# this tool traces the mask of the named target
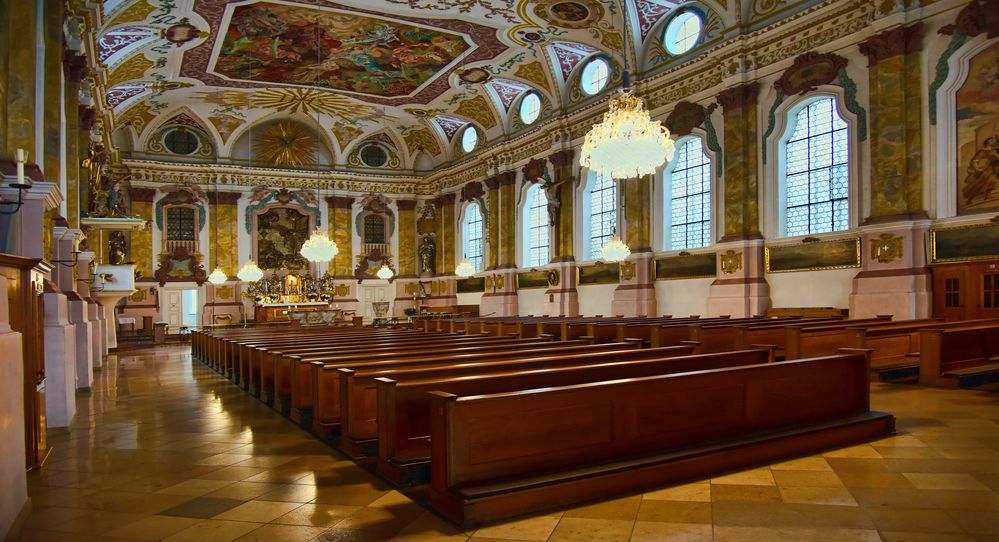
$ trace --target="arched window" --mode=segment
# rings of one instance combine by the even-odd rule
[[[171,252],[177,247],[182,246],[190,252],[197,252],[197,235],[198,227],[196,209],[188,206],[167,206],[165,210],[165,229],[164,244],[166,252]]]
[[[783,212],[783,233],[789,236],[806,235],[847,229],[849,225],[849,140],[848,123],[839,115],[836,98],[824,96],[808,102],[796,112],[781,143],[781,208]]]
[[[711,162],[703,151],[702,140],[696,136],[681,140],[676,149],[675,157],[668,167],[665,181],[667,197],[666,201],[665,224],[666,241],[665,246],[667,250],[683,250],[708,246],[711,242]]]
[[[462,234],[464,255],[473,266],[476,273],[481,272],[483,268],[483,219],[481,211],[477,203],[471,203],[466,208],[463,221]]]
[[[588,226],[589,244],[588,254],[591,259],[598,259],[602,258],[601,251],[603,246],[615,232],[617,224],[617,192],[615,179],[610,178],[598,177],[593,180],[587,196],[587,203],[589,222]]]
[[[386,236],[385,227],[385,220],[382,215],[368,214],[363,218],[363,242],[367,244],[384,244]]]
[[[524,231],[525,265],[529,267],[539,266],[548,264],[550,260],[550,232],[547,196],[543,189],[541,184],[533,184],[526,193],[523,216]]]

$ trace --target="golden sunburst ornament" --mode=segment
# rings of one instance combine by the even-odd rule
[[[316,145],[315,137],[299,124],[288,121],[282,121],[271,126],[254,144],[254,153],[263,160],[278,165],[298,166],[315,164],[314,157]]]

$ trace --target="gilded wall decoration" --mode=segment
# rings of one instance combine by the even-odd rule
[[[440,154],[441,148],[436,138],[429,130],[421,128],[421,129],[410,130],[404,137],[405,143],[411,157],[420,151],[424,151],[431,156],[436,156]]]
[[[107,84],[108,89],[130,80],[142,78],[147,71],[154,67],[154,62],[150,60],[143,54],[137,54],[121,64],[108,75]]]
[[[223,300],[228,300],[233,298],[233,294],[234,292],[232,287],[227,285],[218,286],[214,289],[215,293],[215,298]]]
[[[551,286],[549,282],[550,278],[550,272],[543,270],[533,270],[517,273],[516,276],[516,289],[521,290],[546,288]],[[557,272],[555,269],[551,271]]]
[[[346,284],[339,284],[335,286],[334,294],[335,292],[336,297],[347,297],[350,293],[350,285]]]
[[[270,164],[295,166],[315,164],[315,151],[317,143],[315,136],[301,124],[291,121],[280,121],[269,126],[264,132],[253,144],[255,154],[262,160]]]
[[[207,282],[207,273],[203,267],[201,255],[196,253],[190,253],[183,245],[178,245],[169,253],[162,253],[159,257],[159,265],[154,274],[155,279],[162,287],[168,282],[174,282],[195,281],[199,286]]]
[[[208,119],[216,129],[219,134],[223,144],[227,144],[231,136],[238,128],[244,124],[245,120],[236,116],[228,114],[218,114],[207,117]]]
[[[733,250],[729,250],[721,255],[721,268],[724,274],[734,274],[743,268],[743,255],[741,252],[737,252]]]
[[[625,281],[629,281],[635,278],[636,271],[636,267],[634,261],[625,261],[620,264],[620,279]]]
[[[300,113],[313,117],[320,113],[336,119],[340,122],[352,123],[378,117],[384,114],[383,108],[356,101],[337,93],[295,88],[268,88],[249,91],[223,89],[197,92],[192,95],[193,100],[213,104],[226,109],[238,109],[265,108],[288,114]]]
[[[538,0],[535,4],[533,10],[534,15],[543,21],[561,28],[574,29],[589,29],[598,25],[604,16],[604,8],[597,0],[577,0],[573,1],[559,0]]]
[[[878,239],[871,239],[871,259],[882,263],[889,263],[904,256],[904,241],[903,237],[886,233],[880,235]]]
[[[337,140],[341,153],[356,139],[363,134],[362,130],[353,126],[352,126],[338,122],[333,125],[331,131]]]
[[[413,282],[411,283],[407,283],[404,288],[406,293],[411,296],[417,296],[421,292],[421,288],[419,283]]]
[[[486,98],[482,94],[472,98],[461,101],[455,111],[455,113],[469,118],[476,122],[486,130],[490,129],[496,126],[497,122],[491,106]]]
[[[546,69],[540,61],[535,61],[530,63],[521,64],[514,73],[515,76],[533,83],[550,94],[552,93],[552,88],[549,82]]]
[[[600,284],[611,284],[618,283],[620,278],[620,263],[610,263],[598,262],[590,265],[577,266],[577,284],[581,285]]]
[[[256,216],[257,229],[256,244],[257,263],[262,269],[277,270],[300,269],[307,267],[307,261],[300,255],[299,250],[310,235],[309,216],[294,208],[286,207],[279,207],[270,209]]]
[[[128,300],[136,303],[140,303],[147,299],[147,291],[143,288],[139,288],[129,296]]]
[[[119,116],[115,117],[118,125],[131,125],[137,134],[141,134],[150,123],[156,118],[156,114],[151,111],[148,104],[143,101],[138,101]]]
[[[958,169],[957,204],[958,215],[999,211],[999,42],[979,52],[970,62],[967,80],[956,93]]]
[[[106,27],[111,28],[123,24],[144,21],[152,12],[158,9],[146,0],[139,0],[126,8],[111,14],[105,13],[105,16],[111,15],[112,19],[107,23]]]

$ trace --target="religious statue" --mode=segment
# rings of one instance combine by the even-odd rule
[[[121,265],[125,263],[126,257],[126,241],[125,234],[121,231],[114,231],[110,233],[109,244],[109,263],[112,265]]]
[[[545,192],[547,199],[547,209],[549,217],[549,225],[554,226],[558,224],[559,220],[559,213],[561,204],[560,185],[562,183],[557,183],[549,181],[544,183],[542,187]]]
[[[87,157],[82,161],[81,166],[86,172],[88,183],[92,194],[100,189],[102,181],[102,171],[107,159],[103,145],[97,144],[91,146]]]
[[[428,235],[423,237],[419,249],[419,253],[421,260],[421,269],[423,273],[435,274],[435,261],[436,249],[434,241],[432,237]]]
[[[119,218],[128,217],[127,213],[125,209],[120,180],[115,180],[110,182],[110,187],[105,191],[107,200],[106,204],[108,217]]]

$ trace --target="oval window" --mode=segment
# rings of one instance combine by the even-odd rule
[[[462,147],[465,152],[468,153],[475,149],[478,143],[478,135],[474,125],[469,125],[464,131],[462,137]]]
[[[583,69],[581,76],[581,87],[584,92],[589,95],[595,95],[605,88],[608,82],[610,71],[609,63],[605,59],[597,57],[589,61]]]
[[[681,55],[691,50],[696,44],[701,34],[702,24],[700,17],[695,13],[690,11],[686,11],[678,15],[668,23],[663,38],[663,44],[669,53],[676,55]]]
[[[388,161],[388,154],[380,145],[374,144],[368,144],[361,149],[360,154],[361,161],[366,165],[370,167],[383,167]]]
[[[520,106],[520,117],[523,123],[527,125],[533,124],[540,116],[542,103],[539,95],[535,92],[529,92],[522,100]]]
[[[196,134],[184,128],[176,128],[168,132],[164,139],[164,144],[169,151],[175,154],[182,155],[189,155],[195,152],[200,145]]]

